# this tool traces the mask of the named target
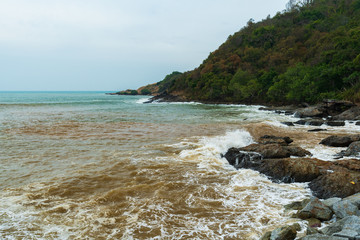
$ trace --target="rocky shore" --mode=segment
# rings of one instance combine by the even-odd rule
[[[256,143],[240,148],[231,148],[221,156],[237,169],[246,168],[255,170],[268,176],[274,181],[289,183],[294,182],[309,182],[309,186],[314,196],[310,198],[284,207],[288,210],[296,210],[292,217],[308,221],[307,233],[297,234],[300,229],[300,225],[284,226],[267,233],[261,239],[278,240],[291,240],[297,237],[305,240],[332,239],[349,239],[360,240],[360,138],[360,134],[339,134],[329,136],[321,140],[318,144],[334,147],[347,147],[347,150],[340,151],[334,156],[332,161],[325,161],[313,158],[310,152],[296,145],[291,137],[283,137],[272,135],[265,135],[258,138]],[[282,123],[290,127],[298,124],[316,126],[344,126],[346,121],[352,121],[357,122],[360,118],[360,108],[351,102],[327,100],[315,106],[304,106],[300,108],[289,106],[285,108],[265,108],[261,110],[269,110],[285,114],[293,114],[300,119],[295,122]],[[327,131],[323,127],[315,131]],[[324,224],[328,226],[321,228]]]

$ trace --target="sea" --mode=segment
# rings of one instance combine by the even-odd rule
[[[338,132],[360,132],[360,127],[348,121],[345,127],[335,128],[328,127],[328,132],[308,133],[309,126],[288,127],[280,122],[297,120],[294,116],[259,110],[260,106],[188,103],[164,103],[156,102],[145,104],[149,96],[129,96],[107,95],[103,92],[0,92],[0,239],[245,239],[259,239],[261,235],[282,225],[297,222],[284,209],[283,205],[312,196],[307,183],[296,183],[288,184],[273,182],[267,177],[255,171],[246,169],[235,170],[221,155],[231,147],[241,147],[254,143],[259,136],[266,134],[292,137],[295,143],[313,153],[316,158],[331,160],[333,154],[341,150],[323,147],[317,144],[326,135]]]

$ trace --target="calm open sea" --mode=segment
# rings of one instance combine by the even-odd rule
[[[302,199],[310,194],[305,184],[274,184],[266,177],[252,170],[235,170],[219,155],[231,147],[248,145],[254,141],[254,137],[268,132],[288,131],[288,127],[279,122],[292,120],[292,117],[258,110],[259,106],[227,105],[209,105],[194,103],[162,103],[142,104],[147,98],[143,96],[112,96],[99,92],[0,92],[0,239],[257,239],[265,232],[277,226],[295,221],[283,210],[283,204]],[[311,149],[314,153],[320,149]]]

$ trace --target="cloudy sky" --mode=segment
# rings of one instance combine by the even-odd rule
[[[288,0],[148,0],[0,0],[0,91],[56,91],[86,90],[113,91],[131,88],[137,88],[145,84],[157,82],[173,71],[187,71],[195,68],[231,34],[241,29],[251,17],[257,22],[284,9]]]

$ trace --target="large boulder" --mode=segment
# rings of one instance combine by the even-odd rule
[[[314,235],[309,235],[299,239],[304,240],[348,240],[348,238],[338,237],[334,236],[330,236],[321,234],[312,234]]]
[[[335,214],[338,218],[343,218],[354,215],[356,216],[360,216],[360,212],[357,206],[356,206],[349,201],[347,200],[343,200],[333,204],[332,208]]]
[[[223,157],[224,157],[228,160],[229,164],[233,165],[236,169],[243,168],[257,169],[263,161],[263,158],[261,154],[254,152],[249,152],[241,151],[237,148],[230,148]]]
[[[279,144],[275,144],[271,143],[273,144],[252,144],[248,146],[240,148],[239,150],[242,151],[251,152],[255,152],[259,153],[265,158],[287,158],[291,156],[294,156],[303,157],[307,155],[311,155],[312,154],[308,151],[300,147],[296,146],[284,146]]]
[[[352,142],[346,150],[342,151],[336,155],[339,157],[343,157],[345,156],[349,157],[350,156],[355,157],[359,157],[360,155],[360,141],[355,141],[357,142]]]
[[[278,228],[273,231],[272,232],[270,236],[270,240],[292,240],[296,238],[297,233],[296,226],[292,225],[293,226],[286,226]]]
[[[330,136],[322,140],[322,141],[319,143],[327,146],[338,147],[347,147],[352,143],[356,141],[360,141],[360,135],[356,134],[358,135],[350,135],[340,136],[336,135]]]
[[[358,193],[345,198],[344,200],[346,200],[350,202],[355,205],[360,209],[360,192]]]
[[[340,232],[345,229],[349,230],[358,231],[360,235],[360,217],[356,216],[349,216],[335,222],[328,226],[321,230],[325,235],[329,235],[329,236],[334,234]]]
[[[300,210],[298,214],[299,218],[304,219],[315,218],[323,221],[330,220],[333,214],[332,210],[324,204],[318,199],[317,198],[313,198],[302,210]]]
[[[360,108],[359,106],[355,106],[337,115],[332,118],[334,120],[360,120]]]
[[[355,171],[345,168],[334,165],[321,175],[317,178],[313,180],[309,183],[309,186],[315,196],[325,199],[328,198],[337,197],[344,198],[352,195],[356,193],[360,192],[360,171]]]
[[[270,135],[265,135],[261,137],[260,138],[258,142],[261,144],[279,144],[285,146],[286,146],[293,142],[293,140],[289,137],[281,137]]]
[[[313,118],[316,117],[325,117],[328,115],[325,108],[322,106],[310,106],[312,107],[308,107],[298,110],[295,114],[296,117],[304,118],[309,117]]]

